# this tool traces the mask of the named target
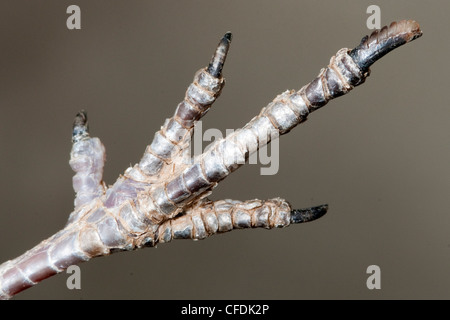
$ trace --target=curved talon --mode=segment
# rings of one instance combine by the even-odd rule
[[[367,71],[372,64],[391,51],[400,46],[416,39],[423,35],[418,23],[413,20],[402,20],[398,22],[392,22],[389,27],[385,26],[381,30],[376,30],[369,36],[365,36],[357,47],[351,50],[349,54],[362,71]]]
[[[295,209],[291,211],[291,215],[290,222],[295,224],[298,223],[302,223],[312,221],[317,219],[321,217],[327,213],[328,208],[328,204],[324,204],[324,205],[317,206],[309,208],[299,209]]]
[[[73,125],[72,142],[74,143],[89,137],[89,129],[88,122],[87,113],[85,110],[81,110],[76,116],[74,120]]]
[[[225,60],[229,49],[232,38],[232,34],[231,32],[227,32],[223,37],[219,43],[217,48],[215,52],[207,69],[208,73],[217,78],[221,76],[222,71]]]

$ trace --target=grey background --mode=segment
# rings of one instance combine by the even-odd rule
[[[415,19],[421,24],[425,36],[386,56],[372,68],[372,74],[363,86],[332,102],[280,140],[280,170],[275,176],[260,176],[259,165],[246,165],[221,183],[211,198],[263,199],[281,196],[297,208],[329,203],[329,213],[319,221],[278,230],[238,230],[202,241],[176,241],[150,249],[139,250],[96,259],[81,265],[82,290],[66,289],[67,274],[57,275],[18,295],[17,299],[439,299],[450,299],[450,218],[448,206],[450,171],[448,86],[449,22],[450,3],[446,1],[176,1],[79,1],[1,1],[0,6],[0,258],[1,262],[15,257],[62,228],[73,207],[72,172],[68,164],[72,119],[80,108],[88,109],[92,136],[99,136],[108,150],[104,178],[111,185],[123,170],[140,159],[145,147],[166,118],[171,116],[196,71],[207,64],[220,37],[230,29],[234,37],[224,73],[227,81],[223,94],[203,121],[203,130],[212,127],[222,130],[241,127],[278,94],[287,89],[298,89],[314,78],[339,48],[356,46],[364,35],[370,33],[366,26],[366,8],[371,4],[380,5],[382,25],[401,19]],[[82,30],[69,31],[66,27],[66,8],[71,4],[80,5],[82,13]],[[373,263],[381,267],[382,290],[368,290],[366,268]]]

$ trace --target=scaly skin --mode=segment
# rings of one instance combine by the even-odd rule
[[[251,154],[277,137],[288,132],[307,119],[310,113],[322,107],[332,99],[341,96],[364,82],[370,73],[370,65],[393,49],[421,36],[419,25],[415,22],[408,20],[392,24],[364,38],[359,46],[352,50],[342,48],[331,59],[327,68],[321,70],[318,77],[298,91],[287,91],[278,96],[245,126],[223,139],[214,143],[208,151],[192,159],[187,156],[190,140],[196,123],[208,110],[220,94],[224,84],[222,70],[231,40],[231,34],[227,32],[220,42],[208,67],[198,71],[183,100],[178,106],[173,117],[167,120],[147,148],[140,162],[127,170],[111,187],[107,188],[101,179],[105,157],[104,147],[98,138],[91,138],[88,133],[87,114],[82,110],[75,118],[73,130],[73,143],[70,164],[75,172],[73,183],[76,192],[75,209],[71,214],[65,228],[17,258],[0,264],[0,298],[6,299],[75,264],[118,251],[131,250],[170,241],[174,239],[204,239],[217,233],[226,232],[238,228],[264,228],[285,227],[291,224],[315,220],[327,212],[327,205],[294,211],[287,201],[281,199],[240,201],[230,200],[211,201],[206,198],[220,181],[245,163]]]

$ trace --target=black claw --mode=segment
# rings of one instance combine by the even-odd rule
[[[376,30],[369,36],[365,36],[357,47],[350,51],[349,55],[351,56],[354,61],[362,71],[366,72],[372,64],[385,55],[396,48],[421,36],[422,32],[418,23],[411,20],[404,20],[397,22],[393,22],[389,27],[385,26],[380,30]]]
[[[224,36],[223,39],[229,40],[227,41],[230,42],[231,42],[232,38],[232,34],[231,32],[227,32]]]
[[[87,113],[85,110],[81,110],[76,116],[73,123],[72,142],[74,143],[79,141],[89,136],[89,129],[88,124]]]
[[[217,77],[217,78],[221,76],[223,67],[230,45],[232,39],[232,35],[231,32],[227,32],[223,37],[219,43],[217,48],[211,60],[207,70],[212,76]]]
[[[295,224],[298,223],[302,223],[312,221],[317,219],[321,217],[326,214],[328,209],[328,205],[326,204],[309,208],[301,209],[295,209],[291,211],[291,213],[290,222]]]

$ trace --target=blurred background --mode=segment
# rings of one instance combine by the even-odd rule
[[[241,200],[283,197],[297,208],[329,203],[329,214],[314,222],[275,230],[238,230],[197,242],[180,240],[150,248],[98,258],[81,265],[81,290],[67,290],[67,273],[57,275],[18,295],[15,299],[450,299],[450,216],[448,206],[450,183],[450,111],[446,97],[448,91],[449,21],[450,3],[445,1],[303,1],[23,1],[0,2],[0,112],[0,263],[16,257],[62,228],[73,208],[72,172],[68,164],[71,141],[71,127],[74,116],[82,108],[88,110],[91,134],[102,139],[108,153],[103,180],[110,185],[129,166],[138,162],[154,133],[174,111],[197,70],[207,65],[217,43],[226,31],[233,31],[234,38],[224,71],[227,83],[220,98],[203,120],[203,129],[216,128],[222,131],[243,126],[277,95],[287,89],[298,89],[312,80],[341,47],[355,47],[364,35],[371,33],[366,26],[368,5],[380,6],[382,26],[401,19],[413,19],[419,22],[424,33],[423,37],[391,53],[375,64],[366,83],[311,115],[308,121],[280,139],[280,168],[275,176],[260,175],[260,165],[246,165],[226,179],[214,191],[212,199],[228,198]],[[81,30],[68,30],[66,8],[74,3],[81,8]],[[368,290],[366,268],[377,264],[381,270],[381,290]]]

